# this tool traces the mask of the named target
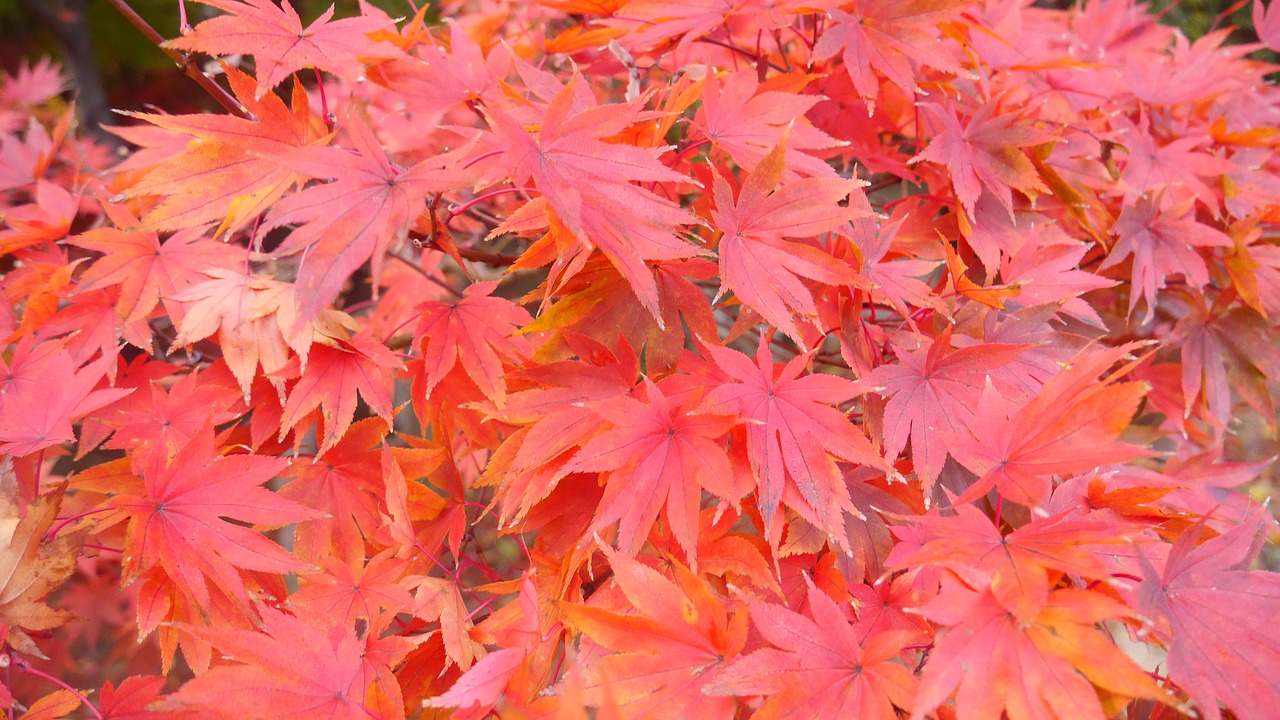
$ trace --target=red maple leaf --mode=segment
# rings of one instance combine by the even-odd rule
[[[1259,547],[1261,523],[1256,515],[1225,534],[1196,545],[1203,533],[1203,522],[1184,532],[1174,546],[1161,573],[1144,554],[1139,556],[1144,580],[1136,591],[1136,608],[1154,621],[1156,634],[1169,647],[1169,678],[1189,694],[1201,715],[1212,720],[1220,720],[1219,698],[1237,717],[1267,717],[1280,705],[1280,639],[1271,626],[1275,608],[1280,607],[1280,573],[1247,570]]]
[[[947,628],[941,632],[925,664],[911,716],[912,720],[924,720],[954,692],[957,715],[975,720],[1000,720],[1005,710],[1010,718],[1040,718],[1064,720],[1104,720],[1106,716],[1094,685],[1131,698],[1165,699],[1167,694],[1096,626],[1100,622],[1132,614],[1123,604],[1096,592],[1073,588],[1056,590],[1049,595],[1044,608],[1032,619],[1020,619],[1006,610],[990,592],[974,592],[944,576],[943,589],[933,601],[918,610],[927,618]]]
[[[428,395],[456,365],[471,378],[484,395],[500,408],[505,404],[506,396],[503,359],[520,364],[531,354],[530,343],[515,332],[532,321],[529,312],[505,298],[491,296],[498,285],[497,281],[474,283],[469,286],[461,299],[446,301],[429,301],[419,306],[420,320],[414,334],[415,344],[421,348],[421,379],[423,391]]]
[[[156,717],[165,717],[171,714],[155,707],[163,698],[162,692],[167,679],[161,676],[131,676],[126,678],[116,687],[110,682],[105,683],[100,694],[99,709],[106,720],[151,720]]]
[[[1012,213],[1012,189],[1028,192],[1050,192],[1021,148],[1046,142],[1051,136],[1022,122],[1017,114],[994,115],[998,106],[993,102],[982,104],[965,122],[961,120],[954,105],[950,103],[927,102],[921,104],[921,110],[940,130],[925,149],[911,159],[912,163],[928,161],[945,166],[951,178],[956,195],[971,219],[982,188],[994,195],[1008,212]]]
[[[195,227],[215,222],[221,223],[214,236],[233,234],[271,207],[288,191],[308,178],[306,174],[280,165],[275,159],[309,143],[330,139],[317,133],[303,85],[294,83],[291,109],[273,92],[259,100],[253,97],[253,79],[230,66],[224,68],[231,88],[253,118],[246,119],[225,115],[181,115],[126,113],[176,135],[184,141],[178,153],[160,160],[123,194],[128,197],[160,196],[164,199],[146,213],[142,230],[173,230]]]
[[[340,626],[355,627],[358,620],[363,619],[375,627],[381,627],[388,616],[410,611],[414,602],[413,596],[398,582],[403,578],[408,567],[408,561],[391,557],[394,550],[388,549],[370,558],[366,565],[353,567],[346,562],[335,558],[329,558],[325,563],[325,573],[306,573],[300,577],[300,589],[290,595],[290,604],[315,617],[324,617]]]
[[[843,535],[844,512],[857,513],[835,460],[856,462],[888,469],[865,436],[839,411],[830,406],[850,400],[866,390],[854,382],[832,375],[803,373],[810,356],[798,355],[777,372],[767,339],[761,338],[754,365],[746,355],[724,347],[706,346],[707,354],[731,380],[711,390],[700,408],[705,412],[739,416],[746,425],[748,459],[758,487],[758,502],[766,521],[766,535],[775,545],[780,539],[774,526],[779,506],[784,502],[813,524],[839,540]]]
[[[579,448],[604,429],[598,416],[588,407],[633,392],[639,375],[639,360],[624,338],[615,352],[594,339],[565,332],[565,340],[580,360],[566,360],[523,369],[516,377],[533,386],[511,394],[505,407],[493,415],[495,419],[521,426],[502,446],[490,462],[485,475],[504,479],[498,497],[502,499],[502,520],[505,525],[513,518],[523,518],[534,506],[550,494],[564,475],[561,471]]]
[[[125,574],[132,579],[157,565],[201,607],[210,603],[209,582],[229,599],[248,605],[249,601],[238,568],[278,573],[292,572],[304,567],[277,544],[239,522],[274,527],[316,517],[320,514],[259,486],[281,473],[290,464],[287,459],[249,455],[217,455],[212,425],[208,424],[168,462],[163,453],[152,453],[145,457],[140,472],[144,487],[143,495],[120,495],[112,498],[112,506],[130,515],[124,554]]]
[[[1260,0],[1254,0],[1252,10],[1252,20],[1260,41],[1264,43],[1269,48],[1276,51],[1280,51],[1280,5],[1272,4],[1268,7]]]
[[[386,496],[377,447],[383,442],[388,430],[386,421],[375,417],[354,422],[331,447],[312,462],[294,462],[283,474],[290,481],[277,491],[279,495],[325,513],[323,517],[297,523],[293,551],[297,559],[319,565],[327,558],[335,557],[347,562],[365,554],[365,540],[378,532],[383,522],[378,508]]]
[[[805,114],[823,99],[820,95],[799,94],[796,81],[787,75],[790,86],[780,83],[758,84],[755,71],[741,70],[724,78],[708,77],[701,96],[702,103],[693,124],[718,147],[728,153],[740,167],[750,172],[776,147],[786,138],[785,179],[794,179],[799,175],[829,178],[833,173],[831,166],[821,159],[800,150],[819,150],[836,146],[837,141],[805,120]]]
[[[128,451],[137,464],[141,464],[141,458],[152,452],[162,452],[166,462],[171,462],[179,449],[187,444],[211,419],[216,426],[240,417],[241,412],[232,409],[242,398],[234,389],[211,383],[200,383],[201,375],[194,372],[182,378],[167,392],[156,383],[150,385],[149,401],[140,402],[129,408],[120,408],[116,416],[108,419],[116,427],[116,431],[105,447]]]
[[[933,564],[951,570],[977,591],[989,588],[996,601],[1019,618],[1029,619],[1036,616],[1048,601],[1050,589],[1059,575],[1050,576],[1050,572],[1072,574],[1093,579],[1104,579],[1106,568],[1092,550],[1080,546],[1126,542],[1125,524],[1094,517],[1084,517],[1074,511],[1036,519],[1005,536],[983,512],[970,505],[956,505],[953,516],[926,515],[916,523],[929,534],[923,546],[913,549],[905,542],[896,546],[887,563],[898,568]]]
[[[204,273],[205,279],[179,294],[176,300],[191,303],[178,325],[178,333],[172,344],[176,346],[188,345],[217,333],[224,360],[248,399],[259,364],[268,376],[286,368],[291,350],[304,357],[311,343],[310,333],[296,331],[309,326],[295,320],[292,286],[268,277],[235,270],[207,269]]]
[[[752,715],[756,720],[781,720],[789,718],[899,718],[896,708],[910,709],[917,683],[912,671],[899,660],[904,646],[919,634],[908,630],[887,631],[861,639],[844,611],[806,576],[807,617],[779,604],[752,602],[749,613],[758,632],[772,646],[757,650],[732,663],[705,692],[715,695],[763,695],[766,699]]]
[[[589,703],[610,692],[631,717],[662,716],[727,720],[735,716],[735,702],[703,692],[717,682],[729,659],[741,652],[747,639],[746,614],[731,611],[731,606],[715,594],[703,578],[675,562],[671,566],[675,581],[639,561],[605,548],[621,598],[616,599],[617,608],[565,603],[565,623],[614,653],[597,654],[587,669]]]
[[[745,179],[736,199],[727,180],[717,174],[713,183],[716,208],[712,213],[714,227],[723,232],[718,245],[722,283],[721,294],[727,289],[789,337],[801,341],[794,317],[810,324],[819,325],[812,292],[803,284],[801,277],[833,286],[856,284],[860,279],[854,268],[817,247],[787,240],[783,238],[812,238],[835,229],[860,215],[855,206],[839,204],[864,185],[857,181],[832,178],[805,178],[782,183],[785,155],[785,142],[775,146]]]
[[[465,173],[454,167],[460,150],[428,157],[403,171],[391,163],[363,111],[353,107],[348,117],[347,130],[354,150],[315,146],[302,147],[277,160],[283,165],[316,178],[330,178],[334,181],[312,186],[275,203],[263,230],[300,223],[276,251],[282,254],[303,252],[296,281],[300,321],[310,321],[337,297],[346,279],[363,264],[371,260],[375,283],[386,251],[394,240],[402,240],[410,227],[426,209],[427,193],[457,189],[464,184]]]
[[[1112,230],[1118,239],[1107,258],[1100,267],[1104,269],[1120,264],[1126,257],[1133,256],[1130,274],[1132,286],[1129,296],[1129,311],[1131,315],[1140,298],[1145,300],[1147,308],[1143,322],[1149,321],[1154,316],[1158,290],[1165,288],[1169,276],[1181,275],[1187,285],[1197,289],[1202,288],[1210,282],[1209,268],[1196,247],[1232,247],[1234,243],[1226,234],[1195,219],[1195,198],[1163,207],[1157,198],[1143,197],[1134,206],[1126,208],[1117,219]]]
[[[323,439],[317,454],[322,454],[335,445],[351,425],[357,405],[357,392],[373,412],[390,424],[393,418],[392,393],[394,371],[402,367],[399,357],[365,330],[348,340],[333,339],[326,343],[316,343],[310,350],[306,367],[301,376],[293,385],[283,409],[280,428],[281,441],[311,410],[319,408],[324,421]]]
[[[645,402],[632,397],[618,397],[591,404],[591,410],[614,426],[589,440],[562,472],[609,472],[604,495],[589,531],[597,531],[619,521],[618,546],[624,554],[635,555],[646,540],[661,508],[687,558],[696,565],[696,541],[703,488],[731,502],[737,500],[728,456],[720,440],[738,420],[734,417],[690,413],[701,397],[686,397],[682,403],[669,400],[657,384],[645,379]]]
[[[188,631],[217,648],[234,663],[219,665],[189,681],[164,701],[163,708],[203,717],[236,719],[262,716],[266,712],[279,720],[323,717],[332,720],[367,720],[370,716],[365,704],[370,682],[363,658],[365,647],[351,629],[320,625],[265,606],[262,610],[262,632],[215,627],[188,627]]]
[[[843,66],[861,96],[874,103],[879,93],[878,72],[909,94],[917,90],[917,73],[913,63],[951,72],[957,72],[961,67],[941,46],[940,25],[950,19],[967,3],[962,0],[858,0],[841,8],[826,11],[834,21],[813,46],[811,58],[816,61],[832,57],[843,48]]]
[[[78,212],[79,200],[62,187],[46,180],[39,180],[36,185],[34,203],[22,205],[10,205],[0,222],[9,226],[8,230],[0,231],[0,255],[10,254],[22,248],[46,242],[52,242],[62,239],[70,232],[72,223]]]
[[[267,0],[196,0],[229,13],[203,21],[187,34],[167,42],[166,46],[180,50],[205,52],[215,55],[243,54],[255,57],[259,98],[297,70],[308,67],[324,70],[346,77],[354,77],[362,70],[359,57],[388,57],[394,55],[394,48],[374,42],[367,37],[370,33],[394,27],[388,17],[380,12],[366,10],[362,16],[331,21],[334,11],[332,6],[305,29],[298,14],[287,0],[280,4]]]
[[[207,279],[202,273],[235,267],[237,259],[235,249],[206,237],[204,227],[178,232],[161,242],[156,233],[125,231],[112,227],[101,227],[68,238],[71,244],[102,253],[81,277],[78,291],[85,292],[113,285],[120,286],[117,314],[122,324],[129,325],[146,319],[153,309],[164,299],[167,311],[177,320],[182,320],[182,312],[170,304],[181,293],[197,283]],[[127,214],[120,211],[116,223],[134,224]]]
[[[926,497],[942,469],[947,453],[945,434],[964,432],[973,420],[972,408],[976,405],[984,384],[992,371],[1004,365],[1026,350],[1030,346],[987,343],[961,348],[951,348],[952,335],[949,328],[918,352],[898,351],[899,364],[882,365],[866,376],[865,383],[881,387],[875,392],[889,398],[883,412],[883,428],[886,458],[895,461],[910,439],[915,471],[924,484]]]
[[[548,211],[587,247],[598,247],[627,279],[641,302],[662,325],[656,282],[644,261],[682,259],[696,256],[702,251],[681,237],[680,226],[696,223],[696,218],[673,202],[639,186],[632,181],[688,183],[690,179],[665,167],[657,158],[663,149],[604,142],[605,138],[620,133],[639,119],[643,106],[639,99],[627,103],[584,107],[580,104],[581,78],[576,75],[553,97],[535,134],[506,111],[493,110],[489,120],[502,145],[504,162],[514,183],[534,182]]]
[[[52,446],[75,441],[72,422],[131,393],[132,389],[95,389],[116,359],[105,356],[82,367],[72,359],[61,341],[49,341],[34,345],[28,338],[17,345],[8,365],[0,356],[0,453],[20,457]]]
[[[1110,349],[1083,351],[1063,370],[1046,382],[1036,397],[1009,415],[1009,407],[990,383],[984,388],[969,434],[948,439],[948,449],[959,462],[980,475],[980,479],[957,498],[958,503],[970,502],[996,487],[1005,498],[1026,506],[1037,506],[1047,499],[1052,476],[1088,471],[1101,466],[1132,460],[1150,454],[1143,448],[1116,441],[1128,425],[1148,387],[1142,382],[1115,382],[1127,369],[1102,377],[1113,364],[1139,346],[1130,344]]]

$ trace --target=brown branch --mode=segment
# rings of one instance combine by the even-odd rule
[[[153,28],[128,4],[127,0],[107,0],[112,5],[154,44],[170,58],[186,75],[190,77],[203,88],[224,108],[232,114],[245,119],[253,119],[252,115],[227,91],[190,61],[189,57],[175,50],[164,46],[166,39]]]
[[[508,255],[486,252],[458,246],[457,251],[459,256],[465,259],[498,267],[510,266],[519,260],[520,255]],[[414,241],[416,247],[427,248],[444,252],[443,248],[438,244],[434,238],[426,234],[410,231],[409,238]]]
[[[391,258],[400,262],[426,279],[459,298],[463,297],[463,293],[430,273],[415,263],[404,257],[395,253],[390,253]]]

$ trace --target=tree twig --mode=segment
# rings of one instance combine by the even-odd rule
[[[189,57],[175,50],[164,46],[166,39],[153,28],[128,4],[127,0],[107,0],[116,9],[173,61],[186,75],[190,77],[209,93],[222,107],[232,114],[245,119],[253,119],[252,115],[242,106],[238,100],[190,61]]]

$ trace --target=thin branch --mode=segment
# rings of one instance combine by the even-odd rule
[[[23,672],[38,677],[54,684],[70,692],[77,697],[97,720],[104,720],[104,716],[92,702],[85,695],[57,677],[44,672],[30,665],[25,659],[11,654],[10,656],[11,664]]]
[[[390,256],[394,259],[399,261],[420,274],[426,279],[451,293],[453,295],[459,298],[463,297],[462,292],[436,277],[415,263],[404,257],[398,254],[392,253]]]
[[[458,255],[464,259],[497,267],[504,267],[512,265],[519,260],[520,255],[509,255],[486,252],[463,247],[457,247]],[[421,233],[410,231],[409,236],[419,247],[441,251],[443,250],[433,237]]]
[[[183,72],[194,80],[203,88],[224,108],[233,115],[246,119],[254,119],[250,113],[227,91],[191,62],[189,58],[177,51],[163,46],[166,39],[153,28],[128,4],[127,0],[107,0],[116,9],[173,61]]]

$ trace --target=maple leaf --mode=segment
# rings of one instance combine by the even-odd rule
[[[0,104],[33,106],[41,104],[64,90],[68,84],[68,79],[63,75],[61,66],[49,57],[43,57],[33,62],[23,59],[13,74],[0,73]]]
[[[721,292],[732,290],[736,296],[789,337],[801,341],[794,318],[817,325],[817,312],[811,292],[799,278],[803,277],[834,286],[857,283],[859,279],[852,267],[813,246],[783,240],[787,237],[806,238],[829,232],[858,216],[857,208],[838,204],[864,184],[859,181],[830,178],[806,178],[780,184],[785,160],[785,142],[775,146],[746,179],[736,199],[727,180],[717,174],[713,190],[717,208],[712,213],[714,227],[723,232],[718,245],[722,283]]]
[[[99,708],[106,720],[150,720],[158,715],[162,717],[170,714],[155,707],[163,698],[162,692],[166,683],[166,678],[159,676],[131,676],[126,678],[116,686],[109,681],[104,684],[100,693]]]
[[[948,450],[959,462],[980,475],[980,479],[961,494],[956,503],[971,502],[995,486],[1005,498],[1029,507],[1037,505],[1047,498],[1051,475],[1066,475],[1145,456],[1149,450],[1116,441],[1128,425],[1148,387],[1142,382],[1115,382],[1124,370],[1103,379],[1102,375],[1116,362],[1139,346],[1130,344],[1114,348],[1082,352],[1072,363],[1045,383],[1036,397],[1009,415],[1009,408],[990,383],[984,388],[968,435],[948,439]]]
[[[291,389],[283,410],[279,436],[281,441],[307,413],[319,407],[324,421],[323,439],[317,454],[323,454],[337,443],[350,427],[357,405],[357,392],[373,412],[390,424],[393,418],[392,395],[393,372],[401,367],[400,358],[365,330],[348,340],[334,339],[328,343],[318,343],[310,349],[307,367]]]
[[[624,17],[615,16],[610,18],[609,25],[633,30],[624,40],[628,46],[646,49],[679,38],[678,46],[684,46],[721,28],[729,27],[730,21],[743,17],[758,17],[767,22],[769,13],[775,8],[772,3],[737,0],[688,0],[682,3],[669,0],[631,0],[625,4]]]
[[[161,708],[213,718],[235,718],[254,717],[275,719],[324,717],[333,720],[367,720],[366,695],[369,685],[362,656],[365,646],[350,629],[321,625],[266,607],[262,607],[262,632],[214,627],[188,627],[188,631],[216,647],[236,664],[220,665],[190,681],[166,698]]]
[[[945,432],[962,433],[973,420],[972,408],[977,402],[985,382],[992,371],[1006,364],[1026,350],[1030,346],[993,343],[985,343],[964,348],[951,348],[952,332],[948,329],[917,352],[898,351],[899,364],[882,365],[866,376],[865,383],[883,388],[875,391],[888,399],[883,412],[884,449],[887,459],[895,460],[910,440],[914,467],[924,486],[926,496],[940,473],[947,454]]]
[[[1264,7],[1262,0],[1254,0],[1252,7],[1252,21],[1260,41],[1274,51],[1280,51],[1280,7],[1273,3],[1268,7]]]
[[[902,204],[895,208],[894,215],[878,223],[865,194],[857,193],[850,196],[850,204],[858,207],[860,216],[852,221],[845,231],[861,257],[862,265],[859,272],[868,288],[865,292],[874,299],[885,302],[902,316],[914,328],[915,322],[910,307],[942,309],[942,305],[935,296],[930,285],[919,279],[935,271],[938,261],[906,258],[892,259],[889,254],[902,242],[898,236],[908,218]]]
[[[35,345],[27,338],[17,345],[8,365],[0,356],[0,453],[16,456],[22,456],[75,439],[72,421],[89,414],[131,393],[132,389],[111,388],[95,389],[115,359],[105,356],[82,367],[72,359],[61,341],[48,341]]]
[[[122,324],[129,325],[146,319],[162,300],[172,316],[178,321],[183,314],[170,303],[193,285],[206,279],[202,274],[208,271],[230,270],[239,259],[234,249],[206,238],[203,228],[180,231],[161,242],[156,234],[122,230],[112,227],[101,227],[68,238],[71,244],[102,253],[81,277],[78,292],[86,292],[114,285],[119,286],[117,315]],[[116,221],[133,219],[121,213]]]
[[[73,197],[66,189],[45,180],[39,180],[36,185],[35,202],[27,205],[10,206],[0,220],[11,228],[0,232],[0,255],[11,253],[28,246],[60,240],[70,232],[72,223],[78,212],[78,198]]]
[[[122,494],[112,498],[111,505],[131,516],[124,551],[125,573],[130,579],[158,566],[202,607],[210,603],[209,582],[232,600],[248,605],[244,583],[236,568],[278,573],[292,572],[304,567],[276,543],[234,521],[272,527],[317,518],[319,514],[260,486],[287,468],[287,459],[249,455],[217,456],[213,427],[208,424],[168,463],[161,453],[151,453],[140,467],[144,491],[139,495]]]
[[[1045,143],[1051,138],[1046,132],[1030,127],[1016,114],[995,115],[997,103],[983,103],[963,124],[952,103],[925,102],[920,105],[921,110],[941,131],[932,138],[926,148],[911,159],[911,163],[928,161],[944,165],[950,175],[956,195],[970,218],[974,216],[975,206],[984,187],[995,196],[1011,215],[1013,210],[1011,189],[1017,189],[1025,193],[1049,192],[1030,161],[1020,148]]]
[[[1104,322],[1092,305],[1080,297],[1084,292],[1114,286],[1116,282],[1080,269],[1080,262],[1091,248],[1085,244],[1041,244],[1029,242],[1014,253],[1005,256],[1000,266],[1001,278],[1021,289],[1017,297],[1018,303],[1027,307],[1050,303],[1059,306],[1058,312],[1100,328],[1104,326]]]
[[[518,600],[495,612],[484,625],[493,632],[486,631],[500,647],[484,656],[462,675],[447,692],[427,700],[422,704],[427,708],[458,707],[465,711],[452,717],[479,718],[487,714],[503,695],[515,701],[520,694],[521,668],[528,666],[532,654],[539,653],[542,635],[535,575],[527,574],[520,583]]]
[[[45,540],[53,525],[64,497],[65,483],[27,503],[21,499],[11,471],[9,458],[3,458],[0,464],[0,521],[0,623],[2,640],[17,651],[38,657],[45,657],[27,633],[45,631],[58,627],[73,618],[69,612],[52,608],[45,604],[45,598],[73,574],[83,537],[69,534]]]
[[[338,296],[345,281],[359,267],[372,259],[372,276],[377,280],[385,252],[394,239],[402,239],[419,215],[426,209],[426,193],[458,189],[463,183],[466,174],[454,167],[456,157],[466,149],[431,156],[402,171],[391,163],[362,110],[353,107],[348,116],[347,130],[355,152],[333,147],[310,146],[297,149],[277,161],[282,165],[317,178],[333,178],[332,182],[312,186],[275,203],[263,230],[300,223],[276,251],[284,255],[303,251],[296,281],[300,320],[309,321]]]
[[[424,393],[428,395],[457,364],[473,380],[478,388],[500,409],[506,401],[503,358],[518,365],[531,355],[529,343],[515,333],[532,320],[528,312],[508,299],[491,296],[499,282],[475,282],[467,288],[462,298],[449,301],[429,301],[417,307],[420,319],[414,334],[415,345],[421,348]]]
[[[820,158],[801,151],[826,149],[839,144],[836,140],[804,120],[805,113],[822,100],[821,96],[797,94],[799,84],[808,80],[807,75],[799,82],[793,80],[790,87],[779,82],[759,84],[753,71],[741,70],[721,79],[715,76],[707,78],[701,96],[702,102],[693,124],[718,147],[729,153],[739,167],[752,173],[771,150],[786,141],[784,179],[793,179],[800,174],[816,177],[833,176],[833,169]]]
[[[393,550],[388,549],[369,559],[368,563],[354,568],[341,560],[330,558],[326,563],[326,574],[307,574],[300,577],[301,588],[290,596],[290,604],[315,617],[325,617],[344,627],[356,627],[355,623],[361,618],[374,626],[380,626],[384,618],[409,611],[415,601],[408,591],[398,583],[403,577],[408,566],[407,560],[392,558]]]
[[[1210,282],[1208,267],[1196,247],[1230,247],[1234,244],[1227,235],[1212,227],[1196,221],[1194,198],[1162,208],[1157,199],[1145,197],[1121,213],[1112,230],[1118,239],[1100,268],[1110,268],[1132,255],[1131,282],[1129,309],[1130,315],[1140,299],[1145,299],[1147,307],[1143,322],[1147,322],[1154,316],[1158,290],[1165,288],[1168,277],[1177,274],[1182,276],[1188,286],[1200,289]]]
[[[899,658],[904,647],[917,633],[906,631],[888,631],[861,639],[841,608],[805,576],[808,617],[780,605],[754,601],[750,607],[751,620],[764,639],[775,647],[759,649],[733,662],[705,692],[715,695],[763,695],[766,699],[751,717],[761,720],[775,720],[807,718],[898,718],[895,708],[910,708],[917,680]]]
[[[1144,553],[1138,556],[1144,579],[1135,592],[1136,608],[1155,621],[1154,630],[1169,649],[1168,677],[1188,693],[1201,715],[1212,720],[1220,720],[1219,698],[1238,717],[1265,717],[1280,703],[1280,673],[1276,658],[1280,656],[1280,642],[1270,627],[1270,617],[1280,602],[1280,573],[1246,570],[1256,553],[1262,523],[1257,513],[1230,531],[1196,546],[1203,533],[1203,521],[1183,533],[1170,552],[1162,573],[1158,571]]]
[[[839,9],[827,10],[834,22],[818,39],[811,52],[811,61],[824,60],[843,50],[843,65],[859,94],[873,104],[879,94],[878,72],[909,94],[917,90],[915,63],[954,73],[961,68],[941,46],[939,26],[948,21],[967,3],[963,0],[858,0]]]
[[[830,405],[844,402],[866,391],[856,383],[829,374],[803,374],[809,355],[797,355],[776,374],[768,340],[762,337],[754,364],[741,352],[715,346],[704,347],[711,359],[732,381],[711,389],[699,410],[721,415],[738,415],[747,426],[747,453],[758,488],[758,502],[766,522],[766,536],[775,545],[780,539],[773,527],[779,506],[784,502],[810,522],[837,538],[843,536],[844,512],[856,514],[847,487],[836,466],[837,459],[888,468],[863,434],[841,413]]]
[[[231,409],[241,399],[234,389],[214,384],[200,382],[201,374],[193,373],[180,379],[167,393],[156,383],[150,384],[150,402],[138,403],[141,407],[119,409],[118,415],[109,421],[118,427],[106,447],[129,451],[136,462],[151,452],[162,452],[166,462],[171,462],[179,449],[187,444],[211,418],[215,426],[238,418],[240,413]]]
[[[364,555],[366,538],[373,537],[383,525],[378,507],[386,496],[376,448],[386,437],[388,428],[385,421],[375,417],[357,421],[325,452],[314,461],[293,463],[283,474],[290,481],[278,491],[279,495],[324,513],[323,517],[298,523],[295,531],[294,554],[298,559],[319,565],[327,558],[335,557],[347,562]]]
[[[69,715],[79,708],[83,701],[79,694],[69,689],[60,689],[42,697],[30,705],[17,720],[61,720]],[[15,658],[14,663],[20,668],[26,667],[26,660]]]
[[[1126,133],[1125,139],[1128,155],[1120,177],[1120,183],[1128,202],[1141,197],[1160,193],[1167,188],[1186,187],[1193,197],[1212,203],[1216,195],[1199,177],[1215,177],[1231,173],[1235,168],[1235,163],[1225,159],[1193,150],[1207,141],[1207,137],[1183,137],[1158,147],[1149,127],[1149,117],[1144,113],[1136,126],[1122,121],[1119,128]]]
[[[288,0],[280,4],[267,0],[196,0],[229,13],[200,22],[191,32],[164,43],[168,47],[179,50],[204,52],[215,55],[243,54],[254,56],[258,78],[257,97],[261,97],[297,70],[308,67],[324,70],[346,77],[356,77],[362,67],[358,57],[389,57],[394,51],[369,39],[368,34],[393,26],[386,14],[364,8],[362,16],[331,21],[334,11],[332,6],[307,27],[303,27],[301,19]]]
[[[662,328],[680,328],[682,322],[688,325],[689,333],[697,337],[714,337],[717,332],[713,312],[702,290],[694,281],[716,277],[716,265],[700,258],[651,263],[658,288],[662,326],[629,290],[627,279],[604,256],[593,256],[584,264],[582,269],[560,286],[558,300],[522,329],[524,334],[549,331],[582,333],[611,346],[624,336],[632,347],[643,348],[644,362],[650,373],[663,374],[676,368],[684,349],[686,335],[682,332],[668,332]]]
[[[487,654],[466,671],[446,692],[428,699],[423,703],[425,707],[446,708],[454,707],[479,712],[481,718],[502,697],[512,676],[526,655],[520,648],[502,648]],[[474,716],[469,712],[461,717],[469,718]]]
[[[485,481],[500,479],[501,518],[504,526],[514,518],[523,518],[537,502],[542,501],[554,490],[571,455],[603,429],[599,417],[587,406],[633,392],[639,373],[639,362],[629,344],[622,339],[616,352],[593,339],[566,333],[566,341],[581,359],[574,361],[566,360],[523,369],[517,377],[533,386],[512,394],[502,411],[493,414],[493,418],[522,426],[497,450],[486,471]]]
[[[605,547],[617,587],[635,613],[627,614],[592,605],[564,604],[565,623],[615,653],[601,655],[587,667],[587,702],[599,703],[606,687],[629,717],[682,717],[730,720],[737,706],[732,699],[707,694],[703,691],[715,684],[726,666],[726,661],[741,653],[747,638],[747,614],[729,611],[724,601],[714,594],[704,580],[673,560],[674,582],[651,567]]]
[[[1099,579],[1106,576],[1106,569],[1094,552],[1081,546],[1125,542],[1126,526],[1073,511],[1036,519],[1005,536],[984,513],[971,505],[956,505],[954,516],[927,515],[917,522],[929,535],[923,546],[909,550],[906,543],[897,545],[886,562],[892,566],[909,568],[931,563],[950,570],[977,591],[989,588],[995,600],[1019,618],[1035,618],[1047,601],[1052,583],[1049,571]]]
[[[160,196],[165,199],[147,211],[141,230],[174,230],[219,222],[215,236],[231,236],[276,203],[286,193],[309,176],[278,164],[274,159],[302,146],[322,140],[314,128],[305,90],[299,82],[293,85],[292,110],[273,92],[260,100],[253,98],[253,79],[228,65],[225,70],[231,89],[254,119],[246,119],[225,115],[180,115],[125,113],[172,133],[179,133],[191,139],[178,152],[149,168],[146,175],[124,193],[125,197]]]
[[[66,348],[76,362],[85,363],[97,355],[112,358],[118,357],[122,340],[139,348],[150,350],[153,340],[151,328],[144,319],[128,324],[121,323],[118,317],[119,305],[117,300],[119,293],[117,287],[110,287],[102,290],[76,293],[50,318],[40,327],[40,335],[49,338],[65,336]],[[115,387],[118,365],[113,361],[108,365],[107,379]]]
[[[311,343],[311,338],[294,330],[300,325],[294,313],[293,286],[268,277],[247,274],[242,271],[209,269],[203,272],[207,279],[194,285],[175,297],[179,301],[192,303],[178,325],[178,332],[173,345],[184,346],[218,333],[218,343],[227,364],[247,399],[259,364],[268,376],[283,370],[288,362],[290,349],[304,357]]]
[[[1095,625],[1102,621],[1129,615],[1124,605],[1098,593],[1074,588],[1055,590],[1049,596],[1045,606],[1034,619],[1021,620],[1011,614],[988,592],[973,592],[954,582],[944,581],[943,591],[918,611],[931,620],[948,628],[939,634],[925,664],[911,716],[912,720],[925,719],[954,692],[957,716],[979,720],[999,720],[1005,711],[1010,720],[1055,719],[1102,720],[1106,717],[1094,685],[1131,698],[1166,699],[1166,694]]]
[[[697,219],[675,203],[637,185],[632,181],[688,183],[690,179],[669,169],[656,159],[663,149],[608,143],[603,139],[622,131],[640,118],[643,97],[626,103],[581,108],[576,104],[582,80],[577,74],[551,100],[535,135],[508,113],[494,108],[488,117],[503,149],[503,160],[513,182],[520,186],[532,178],[548,211],[587,247],[598,247],[627,279],[643,306],[662,324],[656,283],[645,260],[676,260],[697,256],[703,252],[679,236],[680,226],[693,224]]]
[[[692,397],[679,403],[669,400],[656,383],[645,378],[645,402],[632,397],[611,398],[591,404],[591,410],[614,426],[586,442],[562,473],[584,471],[609,472],[605,492],[589,531],[594,532],[619,521],[618,546],[623,553],[634,556],[645,542],[661,508],[690,564],[696,565],[696,540],[702,488],[734,503],[737,499],[728,456],[719,441],[738,420],[733,417],[689,413],[702,398]]]
[[[433,41],[417,45],[414,49],[416,55],[393,59],[371,67],[369,75],[371,79],[414,101],[410,109],[415,119],[427,122],[429,118],[438,117],[455,105],[485,96],[509,71],[506,53],[491,53],[487,62],[481,47],[471,39],[462,23],[450,22],[447,44]]]

